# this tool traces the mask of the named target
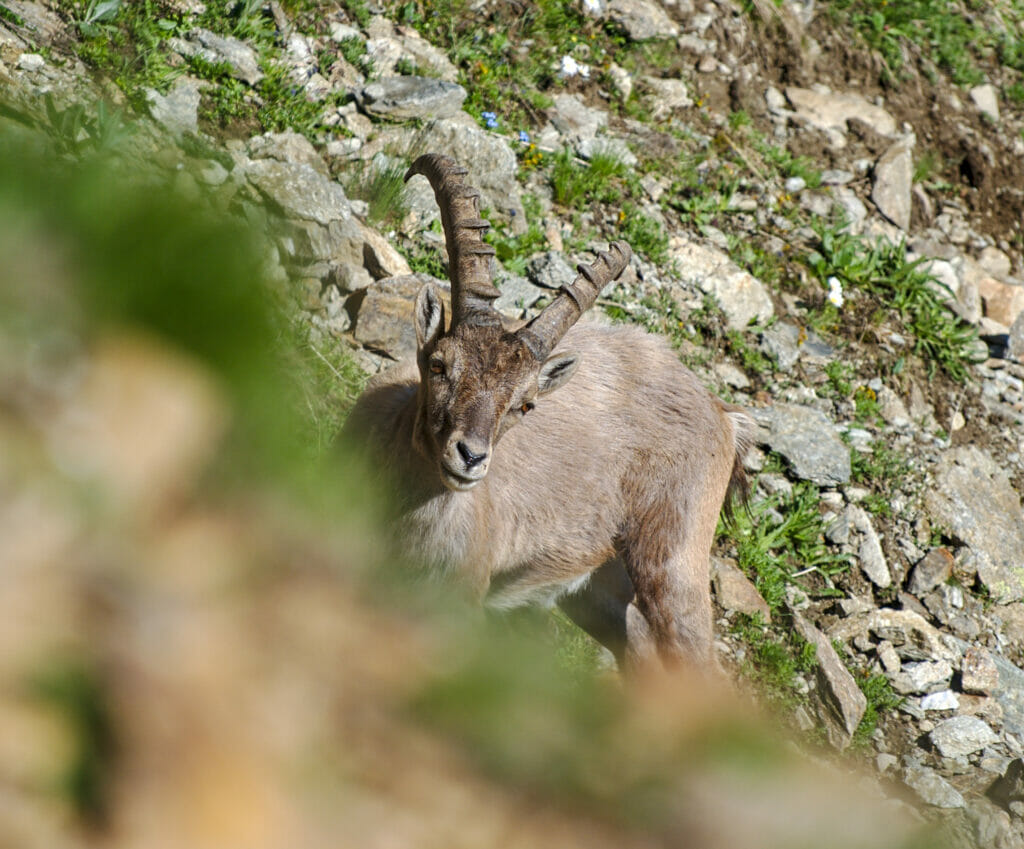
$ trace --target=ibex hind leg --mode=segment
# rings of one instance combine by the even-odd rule
[[[635,591],[634,605],[643,622],[635,619],[634,644],[627,647],[627,653],[640,659],[649,655],[652,642],[662,663],[668,666],[684,665],[703,670],[714,670],[712,612],[709,582],[709,556],[716,523],[694,515],[688,522],[677,508],[667,506],[662,510],[652,511],[641,525],[646,531],[624,540],[624,564]]]

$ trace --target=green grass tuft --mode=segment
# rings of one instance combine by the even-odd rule
[[[944,303],[952,294],[940,282],[921,267],[923,260],[908,261],[905,243],[894,244],[885,240],[873,241],[855,236],[837,229],[819,225],[815,231],[818,236],[818,248],[806,256],[806,263],[826,288],[828,278],[837,277],[845,290],[858,290],[874,296],[884,306],[886,313],[892,312],[914,336],[914,353],[920,356],[930,375],[939,367],[955,380],[966,381],[978,336],[975,329],[955,316]]]

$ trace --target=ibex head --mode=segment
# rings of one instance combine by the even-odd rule
[[[538,399],[568,382],[577,367],[577,357],[571,353],[550,356],[563,335],[593,303],[601,289],[624,270],[632,253],[625,242],[616,242],[591,266],[579,265],[580,275],[540,315],[516,331],[506,331],[492,301],[500,295],[490,279],[493,248],[482,240],[489,225],[479,214],[479,192],[461,181],[467,171],[441,155],[427,154],[414,161],[405,178],[421,173],[430,181],[440,208],[448,252],[453,314],[450,327],[446,331],[444,306],[437,288],[429,283],[417,295],[415,313],[421,386],[415,434],[419,450],[438,465],[442,482],[452,490],[469,490],[486,477],[494,447],[503,434],[530,413]]]

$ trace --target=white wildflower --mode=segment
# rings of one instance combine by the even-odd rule
[[[826,281],[829,287],[829,292],[827,297],[829,302],[838,308],[843,306],[844,299],[841,281],[836,276],[831,276]]]
[[[588,79],[590,74],[590,67],[583,63],[577,62],[572,56],[567,54],[562,57],[560,61],[560,76],[567,78],[579,75],[584,79]]]

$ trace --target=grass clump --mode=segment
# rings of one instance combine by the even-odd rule
[[[807,700],[797,689],[797,676],[813,672],[816,661],[816,648],[791,628],[780,634],[765,623],[759,614],[737,614],[731,628],[732,633],[743,641],[749,651],[741,667],[741,674],[754,683],[771,704],[778,708],[791,710]]]
[[[405,199],[405,175],[409,164],[405,159],[387,157],[378,155],[347,180],[345,187],[347,193],[352,197],[366,201],[368,205],[367,220],[374,226],[394,225],[403,219],[408,212],[408,206]]]
[[[975,329],[952,314],[944,302],[953,295],[947,287],[922,268],[923,259],[907,261],[905,243],[894,244],[884,240],[870,241],[831,227],[818,226],[815,231],[818,237],[818,247],[806,256],[806,263],[826,288],[833,277],[840,281],[844,290],[857,290],[873,296],[885,309],[881,316],[892,310],[914,337],[914,353],[923,359],[930,376],[939,367],[955,380],[963,382],[967,377],[977,333]]]
[[[804,588],[809,594],[828,596],[837,594],[831,579],[849,569],[849,556],[831,552],[824,541],[824,522],[818,506],[819,500],[817,489],[809,481],[795,484],[790,493],[777,492],[752,505],[749,511],[738,511],[728,531],[720,527],[721,534],[735,540],[738,564],[752,580],[774,614],[780,612],[786,599],[786,587],[800,577],[815,575],[815,589]]]
[[[825,365],[824,369],[831,391],[841,399],[849,398],[853,390],[854,367],[848,363],[838,359],[830,361]]]
[[[542,111],[552,105],[552,94],[562,85],[559,72],[562,57],[567,56],[588,67],[595,77],[621,47],[603,23],[584,14],[577,4],[551,0],[520,4],[490,4],[489,8],[464,0],[398,0],[385,5],[396,22],[414,27],[426,39],[445,51],[459,70],[459,81],[469,92],[464,109],[475,116],[493,112],[494,129],[510,133],[543,123]]]
[[[871,674],[865,671],[854,671],[854,678],[868,702],[865,712],[853,736],[852,745],[854,749],[865,748],[870,742],[872,736],[878,725],[879,718],[883,714],[899,708],[905,699],[894,691],[891,684],[884,674]]]
[[[59,716],[70,744],[61,764],[55,777],[59,793],[67,798],[83,821],[95,825],[102,824],[112,803],[110,781],[115,753],[114,731],[106,695],[90,660],[79,655],[49,659],[31,678],[28,688],[35,702],[48,708]]]
[[[913,53],[921,52],[944,70],[960,85],[974,85],[984,80],[984,74],[976,63],[980,52],[995,47],[998,37],[987,31],[980,17],[944,0],[906,0],[893,4],[886,0],[838,0],[830,6],[834,15],[844,15],[863,40],[872,48],[878,51],[884,63],[883,79],[895,81]]]
[[[165,92],[181,71],[170,64],[168,54],[162,45],[165,40],[179,33],[182,27],[181,14],[168,13],[160,3],[150,0],[132,3],[94,1],[87,4],[76,0],[64,0],[60,6],[82,36],[77,48],[78,55],[85,62],[109,77],[128,97],[136,107],[143,107],[146,87]]]
[[[893,513],[891,503],[892,492],[897,483],[906,477],[911,468],[908,458],[901,452],[891,447],[884,440],[877,440],[871,443],[870,452],[851,451],[851,474],[853,482],[868,487],[873,491],[864,499],[863,504],[868,511],[878,516],[891,517]]]
[[[624,194],[622,182],[628,171],[623,161],[613,154],[606,152],[597,153],[586,163],[579,162],[570,149],[564,149],[553,158],[550,180],[555,202],[572,209],[578,209],[598,203],[613,203],[621,200]]]
[[[374,70],[373,61],[368,55],[365,41],[357,36],[351,36],[342,40],[338,46],[343,57],[348,63],[361,70],[368,77],[372,77]]]
[[[99,100],[91,110],[81,103],[76,103],[64,108],[58,107],[51,94],[47,93],[44,98],[46,120],[39,125],[50,139],[57,154],[78,158],[86,156],[105,156],[115,154],[135,130],[134,125],[128,122],[120,110],[111,107]]]
[[[634,250],[647,256],[650,261],[657,264],[661,263],[667,258],[669,239],[662,225],[654,218],[642,212],[631,204],[627,204],[620,213],[620,219],[622,227],[622,235],[630,244]]]
[[[485,235],[485,240],[495,248],[497,258],[507,270],[515,274],[524,274],[527,260],[534,254],[546,249],[548,244],[544,231],[539,221],[541,214],[539,201],[533,196],[528,194],[522,198],[527,221],[527,229],[524,233],[517,235],[512,234],[505,222],[495,222],[493,228]]]

